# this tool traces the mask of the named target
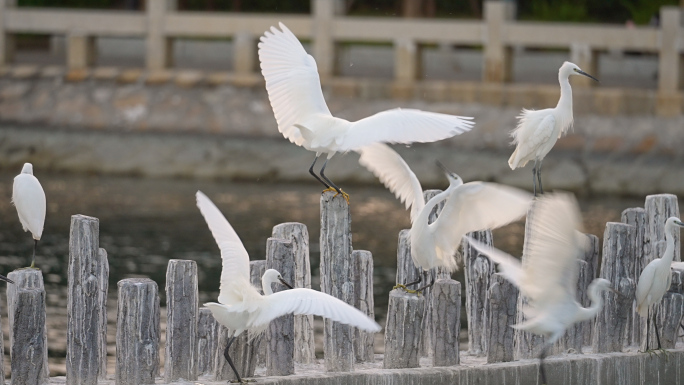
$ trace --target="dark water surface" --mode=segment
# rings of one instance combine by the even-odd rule
[[[70,215],[81,214],[97,217],[100,221],[100,246],[107,250],[110,264],[109,325],[109,356],[113,356],[116,315],[116,281],[131,277],[150,277],[158,283],[163,307],[166,264],[169,259],[192,259],[198,262],[200,302],[214,301],[218,295],[221,260],[219,251],[195,203],[194,193],[199,189],[208,195],[223,212],[243,241],[252,260],[265,258],[266,241],[274,224],[293,221],[305,223],[309,228],[313,282],[314,288],[318,289],[318,256],[320,187],[315,184],[285,184],[220,182],[201,180],[176,180],[72,175],[49,175],[37,172],[46,193],[48,211],[43,237],[39,245],[36,263],[43,271],[47,293],[49,344],[52,375],[63,374],[66,342],[66,277]],[[396,260],[397,235],[400,230],[409,227],[409,215],[395,198],[378,184],[377,187],[359,186],[346,186],[345,190],[351,195],[352,239],[354,249],[371,250],[375,265],[374,289],[377,320],[383,324],[387,303],[387,295],[394,283]],[[11,270],[29,265],[32,243],[31,235],[23,232],[11,200],[13,174],[0,173],[0,214],[3,219],[0,229],[0,273],[6,274]],[[586,232],[602,236],[606,221],[619,221],[621,210],[630,207],[643,206],[643,200],[615,198],[582,199]],[[521,250],[524,226],[521,221],[495,232],[495,245],[518,256]],[[6,299],[2,294],[4,336],[7,342]]]

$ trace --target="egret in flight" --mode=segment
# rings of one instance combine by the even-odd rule
[[[258,45],[258,54],[269,98],[279,130],[287,139],[296,144],[316,153],[315,158],[309,169],[310,174],[329,189],[333,189],[344,196],[348,201],[348,196],[325,175],[325,170],[328,160],[337,152],[345,152],[358,149],[366,145],[377,142],[403,143],[424,142],[432,142],[452,137],[470,130],[473,124],[469,118],[410,109],[395,109],[384,111],[358,121],[352,122],[332,116],[325,102],[315,60],[305,50],[297,38],[284,24],[280,23],[280,30],[274,27],[264,33]],[[320,177],[316,175],[313,168],[320,156],[326,152],[327,157],[320,171]]]
[[[17,210],[20,221],[23,227],[24,231],[30,231],[34,240],[31,268],[35,268],[35,256],[37,244],[42,235],[46,213],[46,199],[44,191],[39,181],[33,174],[33,167],[31,163],[25,163],[20,174],[14,178],[12,200]]]
[[[678,217],[669,217],[665,224],[664,229],[666,244],[666,248],[662,257],[652,260],[644,269],[640,275],[636,289],[636,297],[637,311],[640,316],[647,318],[647,324],[653,322],[655,330],[658,346],[657,350],[662,350],[661,343],[655,318],[655,314],[649,315],[649,309],[651,305],[659,302],[670,287],[671,283],[671,265],[674,257],[675,241],[675,235],[684,224]],[[647,339],[646,348],[648,352],[648,333],[646,336]]]
[[[527,320],[512,327],[545,336],[545,344],[540,355],[540,369],[543,384],[547,384],[543,361],[549,349],[565,332],[572,324],[596,317],[603,305],[602,291],[607,290],[614,291],[609,281],[601,278],[596,279],[589,285],[588,295],[592,302],[591,307],[585,308],[576,301],[576,289],[579,271],[578,258],[583,254],[586,244],[585,235],[580,233],[581,217],[576,200],[572,195],[564,193],[556,193],[536,201],[528,217],[532,231],[527,242],[525,253],[526,262],[522,265],[520,260],[506,253],[491,247],[469,237],[467,239],[474,248],[498,264],[501,274],[520,289],[520,293],[529,300],[528,307],[523,310]]]
[[[286,314],[311,314],[324,317],[337,322],[350,325],[369,332],[378,332],[381,328],[376,322],[357,309],[336,298],[321,292],[305,288],[298,288],[273,293],[272,284],[279,283],[291,288],[293,287],[284,281],[280,273],[273,269],[268,269],[262,277],[263,296],[250,282],[249,256],[237,234],[223,215],[207,196],[198,190],[196,197],[198,206],[221,251],[222,269],[218,303],[210,302],[203,305],[209,308],[217,322],[229,329],[232,333],[224,352],[224,356],[234,372],[239,383],[242,381],[229,355],[229,348],[237,336],[248,330],[252,336],[263,332],[272,320]]]
[[[523,167],[530,161],[534,161],[533,176],[534,192],[537,196],[537,183],[542,194],[543,194],[541,174],[542,162],[559,138],[569,130],[573,123],[572,90],[569,81],[570,75],[584,75],[598,82],[597,79],[581,70],[576,64],[565,61],[559,70],[559,79],[561,91],[560,98],[556,107],[540,110],[533,110],[523,109],[518,118],[518,126],[510,133],[516,148],[509,159],[508,164],[513,170],[519,167]]]
[[[449,187],[425,203],[421,184],[416,176],[399,154],[383,143],[376,143],[360,149],[360,163],[372,172],[406,207],[411,209],[411,254],[414,264],[426,270],[440,266],[450,271],[455,271],[460,263],[456,252],[462,241],[463,236],[470,232],[496,228],[514,221],[525,215],[532,200],[532,195],[522,190],[494,183],[482,182],[470,182],[464,184],[462,179],[442,166],[449,181]],[[428,218],[434,207],[444,200],[447,200],[438,218],[432,223],[428,225]]]

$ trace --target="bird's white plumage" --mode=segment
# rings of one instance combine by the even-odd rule
[[[383,184],[411,209],[412,226],[410,231],[413,262],[418,266],[426,270],[440,266],[452,271],[457,269],[459,261],[454,257],[464,235],[469,232],[476,231],[503,226],[524,216],[532,199],[532,195],[519,189],[493,183],[479,182],[471,182],[464,184],[460,178],[449,175],[450,185],[448,189],[434,197],[426,204],[423,197],[421,185],[416,176],[401,157],[393,149],[383,144],[376,144],[360,149],[360,162],[378,177]],[[428,216],[435,206],[445,200],[445,205],[437,220],[428,226]]]
[[[196,195],[198,205],[221,249],[223,264],[219,303],[206,303],[217,321],[232,330],[233,335],[238,335],[243,331],[248,330],[253,333],[258,333],[264,330],[270,321],[285,314],[313,314],[356,327],[371,332],[379,331],[381,326],[357,309],[327,294],[304,288],[287,290],[271,294],[265,287],[264,292],[271,295],[261,295],[255,287],[251,285],[249,278],[249,257],[233,228],[213,203],[199,190]],[[273,283],[278,283],[268,274],[276,271],[267,271],[261,282],[269,287]]]
[[[24,231],[30,231],[35,240],[40,240],[42,235],[46,213],[46,197],[43,189],[39,181],[33,174],[33,169],[31,163],[26,163],[23,167],[22,172],[14,178],[12,198],[12,202],[16,207],[20,221],[23,227]]]
[[[537,159],[543,159],[548,153],[554,145],[558,138],[561,131],[560,125],[556,125],[556,119],[552,113],[552,109],[537,110],[531,110],[523,109],[521,114],[518,118],[519,122],[517,127],[511,134],[516,149],[509,159],[509,166],[513,169],[520,167],[524,167],[529,161]]]
[[[603,278],[595,280],[589,290],[593,303],[591,308],[582,308],[576,300],[576,288],[578,276],[578,258],[584,250],[583,234],[578,231],[581,227],[581,219],[577,203],[572,195],[561,193],[546,195],[535,202],[528,218],[530,231],[527,235],[524,264],[508,254],[473,239],[467,238],[472,246],[498,264],[504,277],[520,288],[520,293],[530,300],[524,314],[530,319],[516,327],[549,337],[548,343],[552,343],[560,337],[567,327],[575,322],[595,316],[602,305],[602,299],[598,294],[600,290],[609,289],[609,282]]]
[[[375,142],[407,143],[418,142],[431,142],[448,138],[470,130],[473,123],[466,118],[411,109],[397,109],[384,111],[356,122],[351,122],[332,116],[325,102],[315,61],[311,55],[307,54],[298,39],[284,24],[280,23],[280,30],[273,27],[261,37],[258,51],[261,67],[270,101],[280,131],[287,139],[314,152],[332,154],[356,149]]]

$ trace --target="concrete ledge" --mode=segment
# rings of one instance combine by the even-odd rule
[[[538,360],[526,360],[506,363],[490,364],[468,364],[450,367],[380,370],[382,363],[377,360],[372,364],[358,365],[356,371],[349,373],[324,373],[322,364],[297,367],[295,375],[283,377],[253,377],[257,384],[292,385],[362,385],[398,384],[431,385],[535,385],[540,383],[538,377]],[[545,362],[549,385],[671,385],[684,383],[684,349],[670,350],[668,355],[651,355],[639,353],[624,353],[569,355],[548,358]],[[213,381],[207,375],[194,382],[179,381],[167,385],[225,385],[225,381]],[[51,378],[51,384],[66,384],[63,377]],[[102,385],[111,385],[113,381],[100,381]],[[156,383],[161,385],[159,378]]]

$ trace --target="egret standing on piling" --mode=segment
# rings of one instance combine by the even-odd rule
[[[684,227],[684,223],[677,217],[671,217],[667,219],[664,229],[666,244],[666,248],[662,257],[652,260],[644,269],[640,275],[636,289],[636,294],[637,312],[641,316],[647,318],[647,325],[652,322],[654,326],[658,345],[657,350],[662,350],[660,338],[657,326],[655,311],[651,315],[649,310],[650,306],[659,302],[670,287],[671,283],[671,265],[674,257],[675,241],[675,233],[680,227]],[[646,351],[651,352],[648,348],[648,332],[647,333]]]
[[[226,219],[206,195],[199,191],[196,195],[198,208],[204,217],[221,251],[222,261],[222,271],[218,303],[209,302],[203,305],[209,308],[217,322],[229,329],[232,333],[224,352],[224,356],[234,372],[239,382],[242,381],[229,355],[229,348],[237,336],[247,330],[253,335],[263,332],[271,321],[283,315],[292,313],[296,315],[309,314],[320,316],[370,332],[377,332],[382,329],[376,322],[357,309],[336,298],[321,292],[305,288],[292,289],[291,285],[284,281],[280,273],[273,269],[267,269],[262,278],[263,297],[250,282],[249,256],[237,234]],[[273,294],[272,283],[280,283],[291,289]]]
[[[30,231],[34,240],[31,268],[35,268],[35,256],[37,244],[41,238],[44,226],[46,211],[46,199],[44,191],[39,181],[33,174],[33,167],[31,163],[25,163],[20,174],[14,178],[12,200],[17,210],[20,221],[23,227],[24,231]]]
[[[543,384],[547,384],[543,361],[549,349],[565,332],[572,324],[596,317],[603,305],[602,290],[613,290],[609,281],[601,278],[596,279],[589,285],[588,295],[592,302],[591,307],[585,308],[576,301],[576,289],[579,272],[578,258],[583,254],[586,244],[585,235],[578,231],[581,224],[581,215],[575,198],[571,194],[557,193],[538,200],[528,216],[531,229],[525,252],[526,262],[523,264],[513,256],[468,237],[466,238],[474,248],[497,263],[503,276],[519,288],[521,294],[529,300],[528,307],[523,309],[527,320],[512,327],[545,336],[545,344],[540,355],[540,370]]]
[[[427,270],[440,266],[452,271],[457,269],[460,262],[455,256],[463,236],[470,232],[496,228],[517,220],[525,215],[532,200],[532,195],[522,190],[494,183],[482,182],[470,182],[464,184],[462,179],[439,164],[443,168],[450,184],[448,188],[425,203],[421,185],[417,177],[398,153],[384,143],[375,143],[359,150],[360,156],[359,162],[379,178],[381,182],[405,204],[407,209],[411,206],[411,255],[415,265]],[[443,200],[447,200],[438,218],[432,224],[428,224],[429,215],[436,206]]]
[[[543,194],[541,174],[542,162],[559,138],[569,130],[573,123],[572,90],[569,81],[570,75],[584,75],[598,82],[597,79],[581,70],[576,64],[565,61],[559,70],[559,80],[561,91],[561,95],[556,107],[540,110],[533,110],[523,109],[518,118],[518,125],[511,133],[516,148],[509,159],[508,164],[513,170],[519,167],[523,167],[530,161],[534,161],[533,175],[534,195],[537,196],[537,183],[541,194]]]
[[[320,80],[314,58],[306,52],[297,38],[284,24],[280,23],[280,30],[273,27],[262,36],[258,45],[258,54],[269,98],[280,132],[292,142],[317,154],[309,169],[309,173],[330,190],[334,190],[341,194],[348,200],[348,196],[325,175],[325,170],[328,160],[337,152],[345,152],[358,149],[366,145],[377,142],[403,143],[424,142],[432,142],[448,138],[469,131],[473,124],[469,118],[410,109],[396,109],[384,111],[358,121],[352,122],[332,116],[323,97]],[[313,169],[317,160],[324,152],[328,156],[320,171],[320,177],[315,174]]]

